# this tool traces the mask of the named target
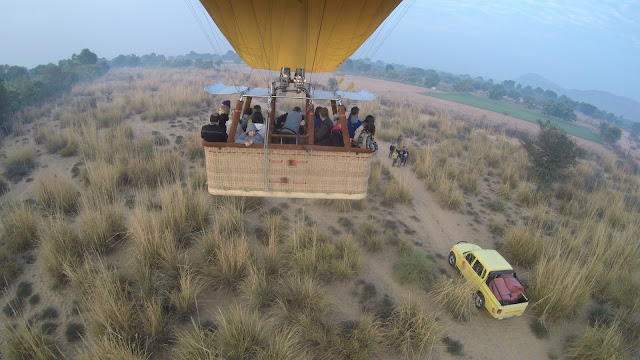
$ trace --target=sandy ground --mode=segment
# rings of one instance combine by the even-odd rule
[[[422,181],[416,178],[410,167],[391,168],[391,160],[387,158],[389,143],[379,142],[380,150],[376,155],[393,175],[409,179],[412,184],[412,204],[398,205],[391,209],[381,207],[375,196],[370,196],[365,200],[364,209],[343,213],[309,200],[266,199],[264,207],[269,208],[286,203],[291,214],[299,208],[326,230],[333,226],[345,234],[350,231],[337,224],[340,217],[348,217],[354,222],[356,232],[360,223],[372,220],[382,225],[387,220],[403,223],[414,232],[402,236],[406,241],[434,256],[441,270],[452,276],[460,276],[446,265],[446,257],[451,247],[461,239],[476,243],[483,247],[494,248],[498,239],[488,231],[486,224],[491,217],[505,215],[482,214],[483,224],[474,223],[470,215],[441,209]],[[493,319],[484,311],[477,311],[469,322],[461,323],[453,321],[447,314],[440,314],[440,319],[446,330],[445,334],[464,345],[465,359],[547,359],[550,354],[559,355],[563,344],[577,320],[562,323],[551,328],[551,339],[538,340],[529,328],[533,313],[528,309],[524,316],[500,321]],[[389,295],[398,303],[408,299],[420,299],[425,304],[429,304],[429,295],[422,289],[400,286],[393,277],[393,265],[398,256],[393,247],[387,245],[381,252],[371,254],[363,251],[363,270],[356,279],[326,285],[326,291],[331,300],[329,315],[336,321],[355,320],[362,314],[356,295],[358,284],[363,281],[375,284],[379,297]],[[355,90],[366,89],[393,101],[412,103],[444,111],[451,111],[499,123],[506,123],[515,129],[534,132],[538,129],[537,125],[501,114],[419,94],[430,89],[360,77],[352,77],[356,84]],[[45,299],[31,313],[51,304],[58,308],[60,313],[58,339],[62,338],[62,325],[69,321],[82,322],[73,311],[70,289],[52,289],[49,282],[42,275],[42,265],[38,260],[34,266],[27,266],[25,272],[17,282],[27,280],[34,282],[34,292],[39,292]],[[168,146],[174,146],[177,136],[183,136],[186,142],[207,121],[208,113],[189,119],[178,119],[172,122],[146,123],[137,119],[130,119],[137,135],[151,136],[152,131],[159,131],[172,141]],[[67,174],[78,158],[64,159],[41,150],[38,160],[41,168],[30,177],[37,178],[40,172],[58,171]],[[228,298],[216,291],[203,294],[199,312],[203,319],[212,318],[221,310],[233,305]],[[26,199],[34,182],[23,181],[13,184],[11,194],[1,199],[13,198]],[[430,359],[460,359],[447,353],[439,342]],[[608,151],[602,146],[579,139],[580,145],[604,152]],[[482,209],[478,197],[468,200],[465,208]],[[32,136],[30,131],[26,136],[7,142],[4,147],[19,143]],[[376,354],[375,359],[396,359],[397,354]],[[509,211],[518,216],[522,210],[510,204]],[[491,184],[483,184],[483,194],[492,193]],[[250,229],[259,225],[255,219],[249,222]],[[432,312],[436,308],[424,305],[427,312]],[[527,273],[519,272],[520,276],[526,279]]]

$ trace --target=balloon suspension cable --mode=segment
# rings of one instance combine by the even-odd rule
[[[263,143],[264,143],[264,168],[265,190],[266,192],[270,192],[269,188],[268,173],[268,166],[269,162],[268,157],[268,146],[270,130],[271,108],[271,104],[273,100],[272,97],[274,89],[273,90],[273,85],[270,85],[269,92],[269,96],[267,100],[267,115],[265,129],[265,135]]]

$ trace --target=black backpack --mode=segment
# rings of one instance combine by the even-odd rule
[[[329,140],[330,140],[331,147],[332,146],[337,146],[344,147],[344,140],[342,131],[340,127],[338,126],[334,126],[334,127],[331,131]]]

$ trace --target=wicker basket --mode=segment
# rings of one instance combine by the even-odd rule
[[[257,144],[247,147],[241,144],[204,142],[206,161],[208,188],[209,192],[214,195],[333,199],[361,199],[366,198],[372,151],[356,148],[341,148],[317,146],[286,145],[270,145],[266,150],[262,144]]]

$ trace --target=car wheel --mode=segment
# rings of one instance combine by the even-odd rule
[[[450,266],[455,268],[456,264],[456,258],[454,253],[452,252],[451,251],[448,257],[448,261]]]
[[[477,292],[476,294],[475,301],[475,305],[478,309],[482,309],[483,308],[485,304],[485,300],[483,295],[481,292]]]

